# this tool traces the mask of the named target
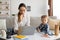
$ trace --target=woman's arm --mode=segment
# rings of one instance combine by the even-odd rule
[[[14,23],[15,21],[14,25],[14,29],[18,30],[18,26],[20,26],[22,22],[21,22],[23,18],[23,15],[21,15],[19,21],[18,20],[18,16],[15,16],[15,18]],[[18,25],[18,23],[19,23],[19,24]]]
[[[15,22],[14,25],[14,29],[15,33],[19,34],[20,33],[22,29],[19,27],[22,22],[21,21],[19,25],[18,22],[18,17],[16,15],[14,22]],[[21,20],[23,19],[21,18],[20,18]]]
[[[26,26],[30,26],[30,15],[26,15],[27,17],[27,19]]]

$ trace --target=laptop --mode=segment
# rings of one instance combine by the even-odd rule
[[[24,26],[23,28],[22,26],[22,30],[21,34],[24,35],[33,35],[35,31],[36,27],[30,26]]]

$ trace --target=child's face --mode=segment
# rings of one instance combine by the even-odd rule
[[[47,23],[48,21],[47,16],[46,18],[42,18],[41,20],[43,24]]]

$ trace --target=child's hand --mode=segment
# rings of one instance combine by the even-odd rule
[[[38,32],[40,32],[40,29],[37,29]]]
[[[48,34],[44,34],[43,37],[49,38]]]

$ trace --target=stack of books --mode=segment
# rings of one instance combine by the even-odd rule
[[[23,35],[16,35],[15,37],[14,35],[14,40],[28,40],[28,37]]]

